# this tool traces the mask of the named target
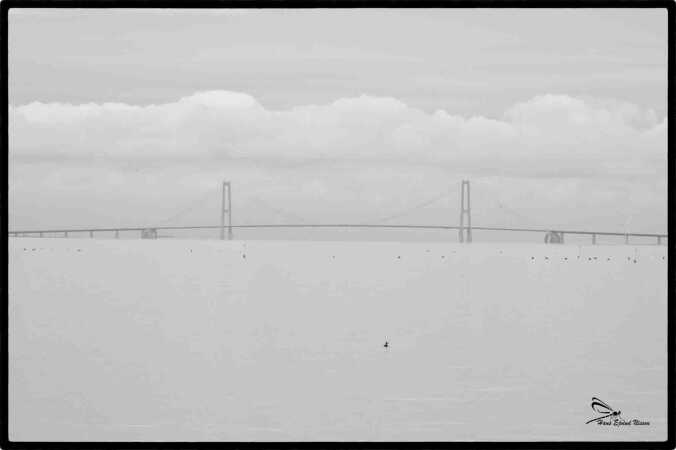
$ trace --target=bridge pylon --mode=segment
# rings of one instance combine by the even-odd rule
[[[461,187],[461,205],[459,231],[459,242],[465,242],[465,238],[468,243],[472,242],[471,208],[470,205],[470,184],[469,180],[462,180]],[[465,216],[467,219],[467,226],[464,225]]]
[[[226,216],[227,213],[227,218],[228,240],[232,240],[233,236],[232,229],[232,215],[231,192],[231,183],[228,181],[223,181],[222,186],[221,218],[221,227],[220,240],[225,240]]]

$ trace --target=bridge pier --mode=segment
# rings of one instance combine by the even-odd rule
[[[563,244],[564,242],[564,232],[550,231],[545,234],[544,242],[548,244]]]
[[[592,234],[592,245],[596,245],[597,241],[596,243],[596,234]]]
[[[94,233],[91,229],[89,232],[90,239],[91,238],[95,237],[94,236]]]
[[[227,226],[228,230],[228,240],[233,240],[232,223],[232,213],[231,190],[231,183],[228,181],[222,181],[222,193],[221,212],[220,235],[220,239],[223,240],[225,239],[225,230],[226,226],[225,219],[226,212],[228,217],[228,222]],[[227,208],[226,205],[226,199],[227,201]]]
[[[657,236],[657,245],[661,245],[661,236]]]
[[[470,244],[472,241],[471,208],[470,203],[470,184],[469,180],[462,180],[461,187],[461,202],[460,217],[459,238],[459,242],[465,242],[465,240]],[[464,224],[464,218],[467,217],[467,225]]]
[[[64,231],[64,237],[67,238],[68,238],[68,232],[66,231]]]
[[[157,233],[157,229],[153,228],[147,228],[149,229],[145,229],[141,230],[141,239],[157,239],[158,235]]]

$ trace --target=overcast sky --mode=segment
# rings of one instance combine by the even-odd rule
[[[218,184],[221,179],[233,180],[235,222],[365,222],[458,224],[460,179],[471,179],[474,224],[655,232],[666,232],[667,86],[667,10],[647,9],[619,10],[249,10],[229,11],[11,10],[9,36],[10,157],[10,228],[170,224],[218,223]],[[414,213],[388,219],[392,215],[426,203]]]

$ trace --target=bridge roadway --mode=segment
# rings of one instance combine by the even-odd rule
[[[92,238],[94,233],[107,232],[114,232],[118,237],[120,232],[138,231],[143,232],[149,230],[202,230],[211,229],[216,230],[224,227],[218,225],[196,225],[192,226],[157,226],[135,227],[94,228],[71,228],[31,230],[9,230],[8,234],[15,237],[51,234],[63,234],[66,238],[69,233],[89,233]],[[285,228],[368,228],[401,229],[448,230],[460,230],[461,226],[445,225],[397,225],[375,224],[246,224],[240,225],[225,226],[225,228],[240,229]],[[472,225],[471,230],[484,231],[499,231],[545,233],[558,233],[562,239],[564,235],[584,235],[592,237],[592,243],[596,242],[596,236],[624,236],[627,243],[629,237],[649,237],[656,238],[658,244],[669,236],[665,234],[645,233],[630,233],[599,231],[571,230],[534,228],[485,227]],[[464,231],[471,228],[464,227]]]

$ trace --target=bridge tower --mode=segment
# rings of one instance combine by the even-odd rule
[[[232,230],[231,199],[231,183],[228,181],[224,181],[222,184],[222,192],[221,215],[221,230],[220,239],[225,240],[226,217],[226,212],[227,214],[228,240],[232,240],[233,236]]]
[[[461,208],[460,215],[459,238],[459,242],[465,242],[465,238],[468,243],[472,242],[471,212],[470,203],[470,184],[469,180],[462,180],[461,189]],[[467,226],[464,225],[465,216],[467,219]]]

